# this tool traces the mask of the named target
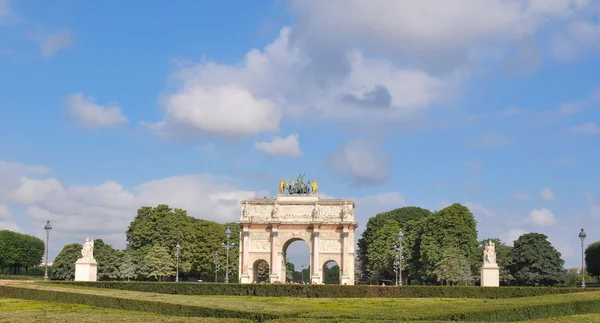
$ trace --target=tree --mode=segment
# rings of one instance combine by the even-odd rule
[[[474,268],[477,261],[478,249],[476,222],[475,218],[468,208],[458,203],[454,204],[443,209],[428,217],[422,219],[420,224],[420,249],[419,247],[421,268],[419,273],[422,279],[429,282],[433,282],[437,281],[435,272],[436,266],[442,259],[446,251],[454,248],[459,251],[461,255],[465,257]]]
[[[469,283],[472,281],[472,277],[471,264],[462,251],[456,248],[447,249],[442,258],[436,265],[434,272],[438,281],[444,283],[451,285],[454,285],[460,282]]]
[[[324,278],[323,282],[326,284],[339,284],[340,282],[340,268],[338,264],[335,265],[329,268],[325,268],[324,274]]]
[[[123,263],[120,265],[119,270],[119,277],[122,279],[127,279],[127,281],[130,281],[130,279],[135,279],[137,276],[136,271],[136,267],[131,256],[126,254],[123,258]]]
[[[600,284],[600,241],[596,241],[588,245],[588,246],[585,250],[585,263],[586,269],[589,275],[595,277]]]
[[[479,248],[480,249],[478,267],[480,267],[483,263],[483,257],[484,247],[487,243],[491,241],[495,244],[495,249],[496,253],[497,263],[500,269],[500,283],[503,285],[507,285],[511,284],[515,280],[511,273],[510,268],[512,261],[512,247],[508,246],[504,243],[498,238],[489,238],[481,241]]]
[[[369,277],[372,282],[377,282],[381,279],[393,279],[395,276],[393,265],[395,254],[397,253],[393,246],[398,244],[398,233],[400,230],[400,226],[397,221],[391,219],[383,221],[381,226],[372,232],[372,241],[367,247],[367,255],[365,259],[367,263],[365,270],[369,273]]]
[[[514,243],[512,254],[513,262],[511,268],[511,273],[514,277],[517,285],[540,286],[558,285],[563,283],[565,279],[565,270],[563,269],[564,261],[561,257],[561,253],[553,247],[551,243],[547,240],[547,236],[539,233],[528,233],[520,236]]]
[[[41,263],[45,249],[45,245],[43,241],[36,237],[7,230],[0,230],[0,270],[7,270],[9,273],[18,274],[21,269],[25,269],[25,273],[28,273],[29,268],[37,266]]]
[[[292,263],[288,261],[286,261],[286,280],[287,282],[291,282],[294,281],[295,265]]]
[[[54,280],[73,280],[75,275],[75,263],[81,256],[82,245],[77,243],[65,245],[58,255],[56,256],[52,265],[52,269],[51,278]]]
[[[404,230],[405,237],[408,233],[407,225],[413,221],[418,221],[430,215],[431,211],[417,207],[411,206],[396,209],[378,214],[370,218],[364,231],[358,242],[358,262],[361,266],[362,276],[374,278],[382,275],[389,280],[393,276],[391,264],[394,260],[387,259],[390,255],[386,255],[386,259],[382,264],[380,257],[376,257],[380,263],[371,263],[369,259],[373,249],[372,245],[377,244],[382,248],[387,250],[383,253],[388,254],[398,242],[397,237],[398,231]],[[375,242],[375,240],[383,238],[380,231],[384,226],[388,226],[394,221],[393,229],[399,230],[394,233],[389,233],[391,237],[384,238],[385,242]],[[380,268],[386,267],[385,271],[372,272],[375,267]],[[388,264],[382,267],[383,263]]]
[[[150,251],[145,255],[144,261],[147,267],[147,276],[153,277],[159,281],[162,281],[162,278],[175,275],[175,262],[172,256],[165,247],[162,247],[158,245],[154,245]]]
[[[97,271],[97,276],[99,281],[112,280],[118,279],[120,277],[119,268],[122,262],[122,251],[114,249],[111,245],[105,244],[102,239],[94,239],[94,257],[98,264]]]

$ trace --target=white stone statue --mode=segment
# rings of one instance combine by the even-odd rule
[[[484,265],[495,265],[496,263],[496,257],[495,246],[494,242],[490,241],[485,245],[484,254]]]
[[[274,207],[272,214],[273,219],[274,218],[278,218],[279,216],[280,211],[280,207],[279,204],[275,204]]]
[[[82,257],[77,260],[75,266],[75,281],[97,281],[97,263],[93,256],[94,242],[91,238],[86,238],[85,242],[81,251]]]
[[[343,216],[342,214],[343,219],[346,219],[350,217],[351,215],[352,210],[352,206],[349,204],[347,204],[343,206]]]
[[[242,217],[246,218],[248,215],[248,208],[247,203],[245,203],[243,204],[242,213]]]
[[[92,239],[88,238],[86,238],[85,242],[81,251],[82,257],[87,258],[89,258],[93,259],[93,256],[94,242]]]
[[[313,217],[317,219],[321,217],[322,209],[322,208],[320,204],[315,204],[315,206],[313,212]]]

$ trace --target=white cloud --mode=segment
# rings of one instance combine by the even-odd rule
[[[267,156],[288,157],[296,157],[303,156],[299,146],[298,134],[292,134],[284,138],[280,137],[274,137],[271,142],[262,141],[264,142],[255,142],[253,147],[257,150],[264,152]]]
[[[512,228],[514,229],[509,229],[505,236],[504,235],[502,239],[507,245],[512,246],[515,240],[517,240],[520,236],[524,234],[529,233],[530,232],[520,228]]]
[[[41,33],[35,34],[30,37],[37,42],[41,49],[42,55],[46,59],[51,57],[59,51],[69,49],[75,41],[75,36],[71,31],[65,30],[61,30],[50,33]]]
[[[551,201],[555,199],[555,195],[551,190],[550,188],[546,187],[539,192],[539,198],[543,201]]]
[[[596,50],[600,49],[600,25],[591,19],[580,18],[570,22],[563,30],[562,34],[556,36],[552,48],[554,53],[559,59],[566,60],[570,60],[575,58],[583,51],[588,50]]]
[[[328,157],[327,162],[328,166],[334,171],[345,177],[352,179],[355,185],[372,184],[379,184],[388,180],[391,174],[391,154],[375,142],[360,139],[346,143],[334,153]]]
[[[595,198],[594,197],[591,193],[586,191],[584,194],[584,196],[588,202],[593,203],[595,202]]]
[[[489,133],[481,136],[477,141],[477,145],[481,147],[498,147],[508,145],[510,142],[509,138],[505,136],[499,134],[493,133]]]
[[[19,15],[13,11],[11,10],[10,6],[11,0],[0,0],[0,26],[3,26],[12,24],[17,23],[23,20],[23,18]]]
[[[30,225],[26,233],[42,236],[44,230],[40,230],[48,219],[54,222],[54,236],[53,256],[57,253],[64,244],[83,239],[87,236],[110,239],[108,242],[120,247],[124,247],[124,233],[130,222],[135,217],[137,208],[145,205],[154,206],[163,203],[174,207],[186,209],[190,215],[204,219],[222,222],[239,220],[240,201],[247,198],[269,195],[268,192],[247,190],[240,188],[233,184],[229,178],[208,174],[196,174],[170,177],[141,183],[132,189],[126,188],[114,181],[107,181],[97,185],[67,186],[55,178],[30,178],[23,172],[13,174],[18,180],[5,181],[0,176],[0,191],[6,192],[0,196],[0,205],[22,205],[26,212],[17,220]],[[7,170],[40,170],[35,167],[0,162],[0,175]],[[14,219],[8,221],[5,216],[0,218],[0,226],[4,226],[7,220],[14,228],[18,228]]]
[[[570,127],[568,130],[569,133],[579,135],[596,135],[600,134],[600,126],[592,122],[588,122],[579,125]]]
[[[531,200],[531,199],[528,193],[522,192],[516,192],[510,197],[514,200],[517,201],[526,202]]]
[[[64,102],[67,107],[67,113],[78,123],[82,126],[88,129],[112,128],[127,122],[127,118],[121,114],[121,107],[116,104],[109,104],[105,106],[99,105],[95,103],[92,97],[85,98],[81,92],[67,96],[64,101]]]
[[[550,210],[543,208],[539,209],[536,209],[532,210],[529,214],[529,220],[534,224],[538,226],[545,227],[549,227],[555,224],[556,221],[555,216]]]
[[[494,212],[486,208],[482,205],[478,203],[470,202],[466,202],[464,205],[468,207],[473,214],[477,217],[481,217],[482,216],[487,218],[492,217],[494,217]]]

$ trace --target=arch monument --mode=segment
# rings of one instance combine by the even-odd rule
[[[313,283],[322,283],[325,265],[335,260],[340,268],[340,284],[354,285],[355,230],[358,224],[354,221],[354,202],[346,199],[319,198],[317,181],[304,183],[303,176],[299,175],[296,181],[280,181],[279,194],[273,199],[251,199],[242,201],[240,224],[240,241],[239,274],[241,283],[252,283],[257,281],[257,264],[265,260],[269,266],[269,282],[286,282],[286,256],[287,248],[293,241],[302,240],[308,244],[310,251],[310,278]]]

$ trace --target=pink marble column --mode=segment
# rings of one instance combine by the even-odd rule
[[[273,282],[279,280],[278,265],[277,257],[278,251],[276,247],[277,245],[278,232],[276,229],[272,229],[271,236],[271,260],[270,267],[271,273],[270,277],[271,282]]]
[[[243,228],[242,236],[242,274],[248,274],[248,270],[249,264],[248,265],[249,251],[249,233],[248,228]]]
[[[319,232],[318,230],[313,232],[313,258],[312,275],[311,280],[320,283],[320,278],[319,271],[320,267],[319,256]]]

